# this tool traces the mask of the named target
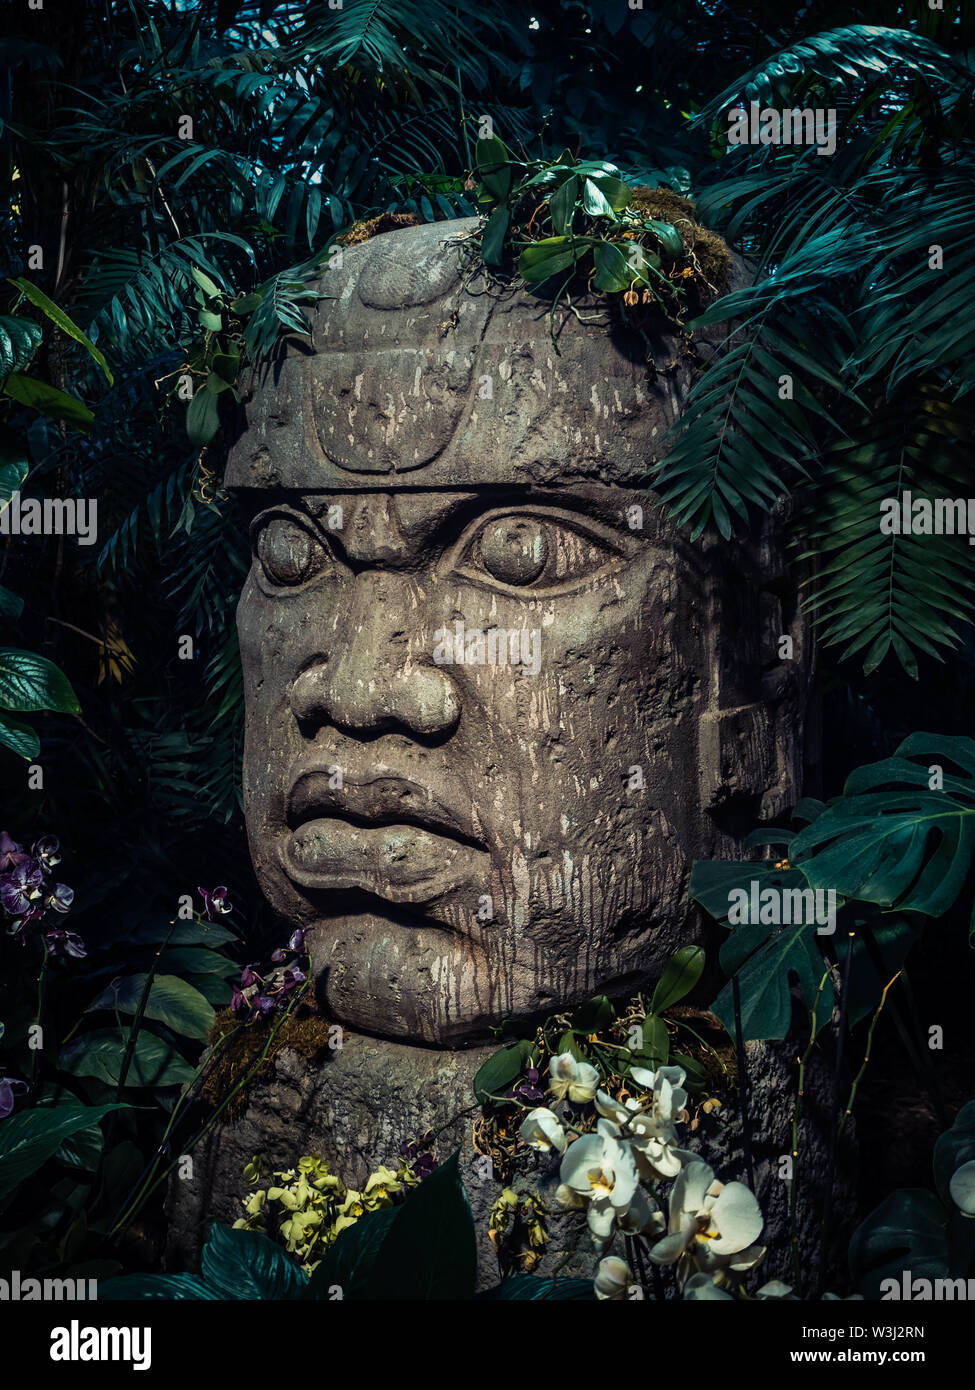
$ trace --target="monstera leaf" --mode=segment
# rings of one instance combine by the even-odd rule
[[[731,934],[722,945],[719,956],[721,966],[729,977],[737,975],[740,994],[742,1040],[783,1039],[788,1032],[792,1011],[790,976],[796,976],[803,1001],[811,1008],[816,999],[825,970],[815,925],[805,924],[778,925],[750,922],[730,927]],[[748,863],[697,861],[693,866],[689,893],[712,916],[728,927],[729,893],[735,889],[749,891],[753,881],[758,883],[760,892],[766,888],[803,890],[809,886],[803,874],[795,869],[778,869],[768,860]],[[736,1036],[733,988],[730,979],[711,1007],[731,1037]],[[833,1004],[833,990],[828,978],[822,988],[817,1017],[820,1028],[829,1020]]]
[[[834,888],[841,896],[938,917],[952,907],[967,884],[975,854],[975,742],[968,738],[918,733],[903,741],[893,757],[857,769],[848,779],[842,797],[830,804],[790,845],[790,859],[814,887]],[[941,786],[934,769],[941,771]]]

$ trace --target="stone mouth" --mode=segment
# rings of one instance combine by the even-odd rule
[[[483,852],[488,848],[474,832],[470,817],[456,811],[430,789],[399,775],[383,771],[364,776],[336,775],[330,770],[312,769],[301,773],[295,780],[287,799],[287,825],[294,832],[311,820],[334,819],[369,831],[397,826],[412,827],[425,833],[452,840],[471,849]]]
[[[280,860],[285,873],[298,886],[314,890],[336,892],[359,888],[394,903],[425,903],[441,897],[464,884],[483,877],[480,864],[485,852],[459,840],[455,835],[440,833],[413,822],[388,818],[366,820],[335,814],[305,820],[280,846]]]

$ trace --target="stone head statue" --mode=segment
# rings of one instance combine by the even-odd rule
[[[611,322],[596,299],[557,309],[532,293],[496,290],[471,271],[472,219],[393,231],[351,249],[322,279],[311,347],[298,343],[254,382],[226,478],[250,511],[253,560],[237,614],[246,691],[245,802],[251,853],[263,891],[283,920],[305,928],[318,990],[331,1016],[362,1032],[450,1046],[484,1037],[489,1024],[550,1014],[599,992],[634,994],[695,931],[686,892],[690,860],[734,844],[734,835],[796,800],[801,764],[802,637],[777,549],[765,536],[746,549],[681,538],[645,484],[695,367],[680,337],[656,334],[651,343]]]

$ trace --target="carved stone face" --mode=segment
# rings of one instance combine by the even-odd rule
[[[679,401],[678,385],[648,386],[645,364],[621,350],[606,328],[573,323],[555,354],[544,305],[529,297],[488,298],[464,287],[455,238],[471,231],[461,222],[392,233],[346,253],[344,267],[329,272],[315,326],[314,356],[290,355],[278,375],[257,388],[227,478],[250,506],[253,561],[237,614],[246,691],[245,802],[252,855],[263,890],[280,916],[305,928],[320,993],[333,1017],[364,1031],[436,1044],[482,1035],[490,1023],[554,1012],[601,991],[633,993],[687,937],[686,879],[690,857],[711,851],[717,833],[705,811],[739,795],[770,799],[785,775],[766,713],[720,682],[713,585],[702,555],[668,530],[638,480]],[[749,773],[727,768],[726,742],[744,737],[755,743]]]

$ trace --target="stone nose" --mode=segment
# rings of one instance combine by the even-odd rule
[[[433,638],[418,621],[407,578],[366,572],[357,575],[330,627],[326,651],[298,674],[288,695],[293,713],[303,723],[326,721],[351,730],[376,730],[399,727],[422,737],[450,733],[460,717],[459,694],[449,673],[433,663]]]

